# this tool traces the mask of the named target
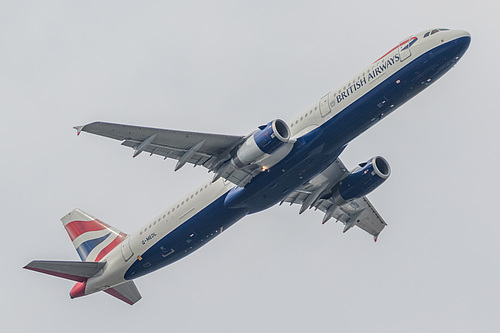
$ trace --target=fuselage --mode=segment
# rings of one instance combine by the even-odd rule
[[[338,88],[328,93],[289,123],[295,143],[289,154],[278,163],[255,177],[243,189],[223,179],[203,184],[130,236],[103,259],[107,264],[103,274],[87,280],[87,294],[139,277],[179,260],[205,244],[246,215],[267,209],[287,197],[290,193],[322,172],[337,158],[349,142],[427,87],[449,70],[463,55],[470,43],[470,36],[466,31],[433,29],[415,35],[405,40]]]

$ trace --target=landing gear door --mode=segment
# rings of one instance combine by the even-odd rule
[[[320,113],[322,117],[324,117],[331,112],[331,109],[329,103],[329,94],[328,94],[321,98],[321,99],[319,103]]]
[[[133,252],[130,245],[130,237],[126,237],[126,238],[121,244],[121,249],[122,255],[125,261],[127,261],[133,256]]]
[[[411,36],[400,43],[399,48],[400,60],[401,62],[407,59],[411,56],[411,46],[413,38]]]

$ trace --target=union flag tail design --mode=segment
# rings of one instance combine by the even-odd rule
[[[124,240],[127,235],[79,209],[75,209],[61,219],[66,230],[72,242],[82,261],[99,261],[107,254]]]

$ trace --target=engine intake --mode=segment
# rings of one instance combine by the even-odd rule
[[[265,125],[260,126],[258,131],[257,131],[245,141],[237,151],[232,160],[233,163],[236,167],[241,168],[259,160],[266,156],[270,155],[282,146],[289,141],[291,132],[286,122],[280,119],[277,119]]]
[[[383,157],[377,156],[364,163],[362,163],[346,177],[333,187],[332,196],[335,203],[340,206],[355,199],[360,198],[371,192],[379,186],[390,176],[391,170],[389,164]]]

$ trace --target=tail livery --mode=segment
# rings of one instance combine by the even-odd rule
[[[127,235],[86,213],[79,209],[75,209],[61,219],[66,230],[74,246],[82,261],[99,261],[107,254],[124,240]]]
[[[105,287],[96,288],[88,285],[101,284],[95,280],[105,280],[107,275],[113,275],[112,269],[107,269],[110,264],[105,260],[101,261],[108,254],[125,240],[127,235],[86,213],[78,209],[75,209],[61,219],[66,230],[77,252],[80,257],[81,261],[50,261],[36,260],[29,263],[23,268],[54,276],[74,281],[76,281],[76,283],[70,292],[70,297],[75,298],[87,295],[95,292],[101,290],[131,305],[142,298],[133,281],[123,281],[113,286],[105,283]]]

